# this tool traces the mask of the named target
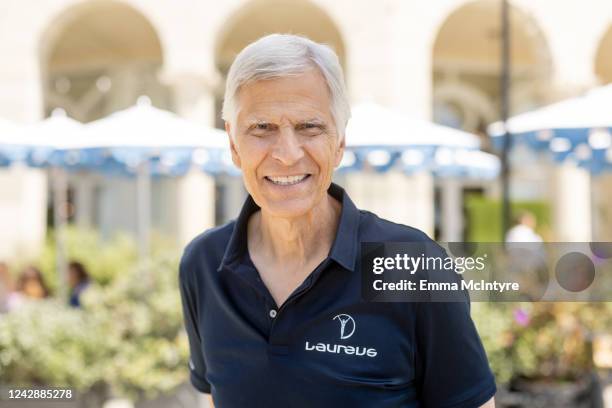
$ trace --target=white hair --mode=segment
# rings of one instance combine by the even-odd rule
[[[261,38],[244,48],[237,56],[231,66],[227,78],[221,118],[235,126],[237,111],[238,94],[242,86],[255,81],[278,78],[301,74],[313,68],[319,69],[326,82],[331,96],[331,112],[341,141],[344,137],[346,126],[350,116],[350,108],[342,70],[337,55],[329,46],[317,43],[305,37],[288,34],[271,34]]]

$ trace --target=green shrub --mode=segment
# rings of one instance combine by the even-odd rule
[[[491,367],[499,383],[507,383],[513,379],[524,378],[536,381],[573,381],[588,373],[593,369],[592,349],[592,334],[609,328],[612,322],[612,304],[603,302],[590,304],[573,302],[541,303],[476,303],[472,304],[472,315],[486,350]]]
[[[138,256],[137,248],[134,241],[128,236],[124,234],[118,234],[111,239],[106,241],[95,230],[89,229],[81,229],[70,226],[64,230],[65,261],[75,260],[83,263],[91,276],[96,282],[104,285],[110,283],[117,274],[123,273],[131,267],[136,264]],[[56,240],[55,231],[51,230],[48,235],[40,257],[33,262],[41,269],[46,283],[53,292],[57,292],[59,282],[56,267]]]
[[[105,379],[117,394],[137,399],[144,397],[151,398],[160,393],[167,393],[187,380],[188,371],[186,367],[189,356],[187,337],[183,329],[182,311],[178,285],[178,258],[165,258],[149,264],[146,269],[137,269],[118,277],[109,285],[103,287],[98,285],[87,290],[83,298],[84,310],[101,321],[112,322],[112,329],[119,341],[112,345],[112,357],[107,363],[113,378]]]
[[[118,340],[113,337],[116,333],[107,326],[109,322],[99,321],[80,310],[69,308],[54,300],[31,301],[17,310],[0,317],[0,382],[24,386],[35,385],[68,386],[80,390],[86,390],[105,377],[106,364],[110,356],[109,344]]]
[[[71,308],[54,299],[29,302],[21,308],[0,317],[0,382],[25,386],[40,384],[69,387],[85,392],[96,384],[106,384],[115,394],[136,400],[144,397],[151,398],[161,393],[168,393],[188,379],[188,342],[183,327],[181,303],[178,287],[178,261],[180,253],[174,246],[165,244],[163,239],[154,239],[151,261],[141,264],[137,263],[135,244],[124,237],[105,243],[92,231],[69,230],[67,251],[71,258],[81,260],[88,267],[94,280],[81,296],[82,309]],[[39,263],[47,271],[55,271],[50,243]],[[56,276],[50,275],[50,282],[57,284]]]
[[[468,223],[467,228],[467,241],[476,242],[500,242],[502,226],[501,223],[501,202],[498,200],[494,200],[478,195],[466,195],[466,201],[467,219]],[[545,237],[550,236],[551,221],[550,206],[547,202],[533,201],[517,201],[511,203],[511,212],[515,215],[518,211],[525,210],[534,214],[537,220],[537,232]]]

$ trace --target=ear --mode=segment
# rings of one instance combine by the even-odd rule
[[[236,145],[232,136],[230,123],[226,121],[225,123],[225,127],[226,133],[227,133],[229,138],[232,161],[236,167],[240,169],[241,167],[241,162],[239,154]]]
[[[340,164],[342,160],[345,148],[345,142],[346,138],[344,136],[336,148],[334,162],[334,167],[337,168]]]

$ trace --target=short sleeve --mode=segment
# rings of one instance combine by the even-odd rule
[[[416,303],[416,339],[417,343],[416,368],[420,399],[423,407],[450,408],[474,408],[479,407],[491,399],[496,393],[495,379],[490,369],[485,351],[470,314],[469,294],[465,291],[465,295],[461,301],[443,302],[431,301]]]
[[[200,330],[198,326],[196,294],[193,285],[189,279],[189,272],[186,265],[184,256],[180,263],[179,272],[179,286],[182,304],[184,321],[189,343],[190,353],[190,357],[188,366],[190,373],[190,381],[196,389],[204,393],[211,393],[211,387],[205,378],[206,372],[206,367],[202,351]]]

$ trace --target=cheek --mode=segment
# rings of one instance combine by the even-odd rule
[[[263,161],[264,161],[267,154],[267,150],[265,146],[261,143],[253,142],[255,143],[241,143],[239,150],[240,154],[239,154],[242,166],[243,172],[253,175],[257,170]]]
[[[337,149],[335,141],[325,141],[325,143],[318,143],[310,145],[309,148],[310,155],[314,160],[319,168],[323,176],[328,177],[335,167],[336,156]]]

